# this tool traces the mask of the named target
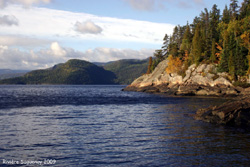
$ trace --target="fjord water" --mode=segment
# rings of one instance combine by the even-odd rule
[[[34,86],[26,85],[28,86],[0,86],[0,166],[4,165],[3,160],[24,161],[42,161],[45,159],[57,160],[52,166],[141,166],[245,166],[250,165],[250,137],[249,133],[238,129],[213,125],[194,120],[189,115],[194,113],[199,108],[221,103],[223,100],[216,98],[167,97],[156,95],[134,92],[122,92],[121,90],[124,86]]]

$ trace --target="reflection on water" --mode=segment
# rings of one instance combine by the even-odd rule
[[[17,91],[18,97],[23,97],[24,102],[20,100],[19,105],[24,107],[18,107],[10,102],[0,109],[0,155],[1,159],[26,160],[56,159],[56,164],[52,166],[150,166],[250,166],[250,135],[237,129],[213,125],[193,120],[189,115],[194,113],[198,108],[207,106],[215,103],[219,103],[219,99],[189,98],[180,98],[162,97],[153,95],[129,92],[120,92],[121,86],[114,87],[106,86],[94,87],[88,86],[76,87],[68,87],[54,86],[41,87],[37,86],[31,89],[24,86],[18,93],[19,87],[12,88]],[[46,99],[46,90],[57,92],[56,95],[59,100],[55,100],[48,104],[43,101],[39,103],[26,106],[29,97],[38,97],[35,101],[41,99]],[[8,96],[7,92],[3,91],[5,96],[4,100],[8,102],[6,99],[13,99],[14,93]],[[75,105],[73,100],[78,98],[82,99]],[[84,97],[92,100],[92,104],[89,103]],[[66,104],[61,104],[60,99],[64,99]],[[107,97],[103,99],[103,105],[100,97]],[[0,99],[0,104],[4,103]],[[27,94],[24,92],[33,92]],[[11,92],[10,88],[6,89]]]

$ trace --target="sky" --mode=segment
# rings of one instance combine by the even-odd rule
[[[213,4],[217,4],[218,8],[222,11],[226,5],[230,5],[230,0],[0,0],[0,69],[24,69],[29,70],[49,68],[56,64],[65,62],[70,59],[79,59],[94,62],[105,62],[123,59],[144,59],[153,56],[154,51],[161,48],[165,34],[171,35],[176,25],[186,25],[187,22],[192,23],[194,17],[199,15],[204,8],[211,9]],[[239,0],[240,3],[244,0]]]

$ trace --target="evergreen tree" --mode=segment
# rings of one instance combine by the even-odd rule
[[[240,16],[239,14],[240,19],[244,19],[245,17],[250,16],[250,0],[244,0],[244,2],[243,2],[241,7],[240,10]]]
[[[210,60],[213,62],[217,61],[216,60],[216,43],[214,38],[212,41],[212,46]]]
[[[238,15],[238,8],[239,8],[238,4],[238,0],[231,0],[230,6],[230,10],[231,16],[234,20],[237,19]]]
[[[228,8],[226,4],[224,11],[223,9],[222,21],[227,24],[230,22],[230,10],[229,12]]]
[[[230,45],[229,40],[230,42],[229,38],[229,34],[226,28],[222,33],[223,47],[222,53],[219,65],[219,71],[222,72],[228,72],[229,70],[228,64],[229,58]]]
[[[233,81],[234,80],[236,79],[235,70],[235,64],[234,60],[233,51],[230,51],[230,54],[228,62],[229,71],[229,75],[230,73],[233,77]]]
[[[213,6],[210,16],[210,28],[209,26],[210,33],[210,37],[211,41],[212,39],[216,39],[215,40],[217,43],[219,39],[219,34],[217,30],[219,22],[220,22],[220,11],[221,10],[217,9],[217,5],[213,5]],[[211,42],[212,44],[212,41]]]
[[[163,44],[162,49],[162,53],[164,57],[167,57],[168,51],[169,53],[168,46],[169,48],[170,39],[168,35],[169,34],[165,34],[163,41],[164,41]]]
[[[165,60],[164,59],[163,52],[160,48],[159,50],[156,50],[154,54],[154,55],[156,58],[157,59],[161,61]]]
[[[196,27],[195,32],[192,43],[192,58],[193,62],[197,64],[198,65],[201,59],[202,50],[201,41],[202,43],[200,36],[201,36],[200,31],[200,27],[199,23]]]
[[[180,48],[181,50],[190,52],[191,47],[192,35],[189,24],[187,22],[186,29],[186,30],[183,36],[181,48]]]

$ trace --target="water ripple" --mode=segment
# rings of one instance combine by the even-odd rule
[[[147,94],[130,92],[120,92],[121,86],[71,86],[1,86],[0,99],[0,139],[0,157],[9,160],[36,160],[53,159],[57,161],[53,166],[63,167],[70,166],[163,166],[246,166],[250,164],[250,135],[232,128],[227,128],[196,121],[186,116],[193,113],[202,106],[207,106],[215,103],[219,103],[219,99],[187,98],[178,98],[164,97]],[[17,104],[13,101],[18,100]],[[4,165],[1,161],[0,166]]]

